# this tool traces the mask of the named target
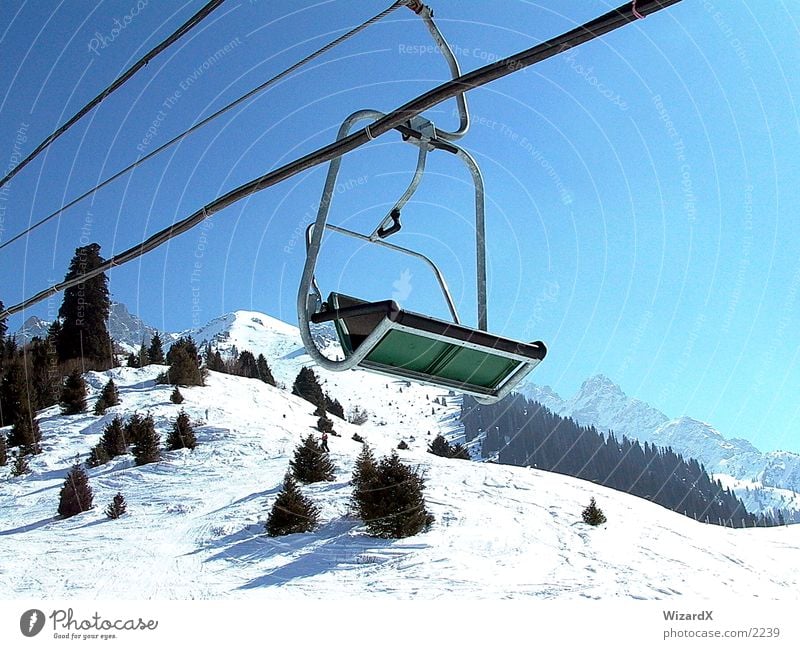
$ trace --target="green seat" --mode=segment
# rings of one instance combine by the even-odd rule
[[[358,366],[395,377],[419,381],[472,394],[490,401],[500,399],[544,358],[547,350],[542,342],[523,343],[441,320],[402,310],[393,300],[371,303],[336,293],[330,293],[325,309],[311,318],[313,322],[333,321],[344,352],[349,356],[359,352],[363,357]],[[369,349],[360,349],[369,341]]]

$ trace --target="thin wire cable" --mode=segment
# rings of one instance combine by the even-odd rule
[[[369,132],[373,138],[395,129],[408,130],[404,124],[411,118],[452,97],[514,73],[606,34],[639,19],[633,12],[630,2],[555,38],[446,82],[410,101],[369,125]],[[139,257],[197,225],[207,218],[245,197],[279,183],[308,169],[341,156],[367,143],[369,138],[364,128],[259,177],[226,193],[182,220],[158,232],[142,242],[112,257],[93,270],[71,279],[60,282],[11,307],[0,313],[0,320],[14,314],[55,294]],[[646,0],[638,8],[638,14],[646,16],[676,4],[682,0]]]
[[[48,146],[65,132],[81,118],[126,82],[140,69],[161,52],[193,28],[222,4],[225,0],[211,0],[200,10],[168,37],[148,52],[109,86],[82,108],[66,122],[43,140],[31,153],[0,180],[0,188],[10,180]]]
[[[399,7],[405,5],[405,0],[399,0],[384,11],[374,16],[357,27],[324,46],[229,104],[199,122],[151,152],[82,194],[6,241],[0,244],[0,250],[10,245],[61,214],[81,201],[90,196],[153,157],[167,149],[210,122],[231,110],[256,94],[261,92],[314,59],[322,55],[358,33],[367,27],[380,20]]]

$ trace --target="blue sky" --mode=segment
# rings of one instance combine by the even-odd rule
[[[474,126],[460,143],[474,154],[485,175],[487,197],[490,329],[513,337],[544,340],[551,351],[534,378],[568,397],[590,374],[605,373],[626,391],[674,416],[687,415],[710,422],[727,436],[745,437],[763,449],[800,449],[798,290],[800,286],[800,242],[795,232],[800,183],[798,117],[800,46],[797,17],[784,2],[686,0],[678,5],[565,54],[468,94]],[[106,256],[125,249],[237,185],[331,141],[345,116],[362,108],[389,111],[447,78],[447,68],[418,17],[405,8],[64,214],[61,218],[0,252],[1,299],[9,305],[63,277],[76,245],[97,240]],[[228,1],[197,29],[159,57],[15,178],[0,199],[0,242],[389,4],[385,2]],[[151,324],[170,331],[190,328],[234,309],[257,309],[291,322],[303,255],[298,233],[314,213],[326,171],[321,166],[232,206],[202,226],[109,275],[112,294]],[[0,167],[3,171],[135,61],[202,6],[203,2],[32,3],[7,0],[0,7]],[[615,6],[602,1],[478,2],[434,1],[435,17],[465,72],[556,35]],[[404,212],[404,230],[394,240],[417,248],[440,262],[466,322],[475,321],[472,196],[467,172],[451,156],[431,154],[425,181]],[[423,266],[330,237],[318,271],[323,290],[339,289],[379,300],[402,287],[406,307],[444,317],[445,306]],[[330,221],[369,231],[411,179],[417,151],[388,134],[344,159]],[[426,114],[442,128],[456,127],[455,105],[451,101]],[[52,318],[60,297],[25,314]]]

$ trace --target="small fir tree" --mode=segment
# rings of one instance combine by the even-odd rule
[[[268,535],[273,537],[312,531],[318,522],[319,514],[319,508],[307,497],[303,495],[297,483],[290,472],[287,472],[284,479],[282,490],[279,494],[269,514],[265,527]]]
[[[451,452],[450,457],[456,459],[472,460],[468,450],[464,445],[460,444],[451,445]]]
[[[603,512],[596,504],[595,498],[593,496],[590,500],[590,504],[583,510],[582,515],[583,521],[588,524],[594,526],[600,525],[606,522],[607,520]]]
[[[118,492],[106,508],[105,513],[109,519],[118,519],[127,512],[127,504],[124,497],[121,492]]]
[[[138,354],[137,355],[132,352],[127,355],[126,363],[127,367],[132,368],[138,368],[140,367]]]
[[[377,462],[371,447],[365,443],[355,462],[354,469],[352,474],[351,483],[355,490],[376,479],[377,473]]]
[[[170,397],[170,401],[174,404],[183,404],[184,398],[179,389],[176,385],[172,392]]]
[[[272,386],[276,386],[276,382],[266,359],[263,354],[259,354],[256,362],[257,364],[257,375],[260,380]]]
[[[321,407],[323,412],[325,407],[325,400],[323,391],[315,373],[309,368],[303,367],[298,374],[293,385],[292,393],[305,399],[319,408]]]
[[[148,351],[149,361],[153,364],[164,364],[165,360],[162,343],[159,333],[155,332],[152,337]]]
[[[22,409],[18,414],[17,418],[12,427],[10,432],[8,441],[11,447],[16,446],[27,448],[30,454],[38,454],[41,452],[40,443],[42,437],[38,422],[33,414],[27,410],[27,406],[23,403]]]
[[[401,440],[397,447],[400,450],[408,450],[409,447],[405,440]]]
[[[145,367],[150,364],[149,352],[147,348],[143,342],[139,349],[138,356],[139,367]]]
[[[190,337],[177,339],[173,344],[166,356],[166,360],[170,367],[164,376],[164,381],[174,385],[181,385],[190,386],[195,385],[200,386],[204,385],[205,371],[200,366],[198,351],[194,340]]]
[[[110,458],[101,442],[97,443],[90,451],[87,461],[87,466],[91,468],[95,468],[108,462]]]
[[[58,510],[58,514],[66,518],[88,510],[93,506],[93,495],[88,476],[79,463],[76,463],[67,475],[63,486],[60,493],[60,500]]]
[[[87,408],[87,386],[79,370],[76,367],[68,376],[62,388],[60,398],[60,404],[62,408],[62,414],[69,415],[85,412]]]
[[[328,454],[323,451],[312,433],[311,433],[295,451],[293,459],[290,463],[291,472],[296,479],[303,483],[311,483],[325,481],[330,481],[334,480],[335,467]]]
[[[142,419],[140,428],[136,434],[136,438],[131,451],[134,457],[137,466],[157,462],[161,459],[160,442],[160,437],[155,428],[152,416],[148,415]]]
[[[382,538],[402,538],[414,535],[427,529],[433,522],[433,517],[426,509],[423,492],[424,488],[424,479],[418,471],[400,461],[398,455],[393,451],[391,455],[383,458],[377,465],[374,477],[360,481],[354,489],[353,498],[358,514],[366,524],[369,534]]]
[[[93,414],[100,416],[105,414],[107,408],[105,403],[101,396],[99,397],[96,402],[93,410]]]
[[[452,457],[452,448],[442,434],[438,434],[428,446],[428,452],[438,456],[447,458]]]
[[[182,410],[181,410],[167,438],[167,450],[175,450],[183,448],[194,449],[197,444],[196,436],[188,415]]]
[[[360,435],[358,433],[354,433],[351,439],[359,443],[364,443],[364,438]]]
[[[0,433],[0,466],[6,466],[8,462],[8,447],[5,434]]]
[[[106,407],[112,407],[119,404],[119,392],[112,378],[104,386],[101,392],[100,398],[104,401]]]
[[[247,378],[258,378],[258,370],[256,358],[251,352],[246,350],[241,352],[237,360],[236,369],[236,374]]]
[[[140,436],[144,427],[144,418],[139,413],[135,413],[130,416],[124,427],[124,437],[127,445],[132,445],[136,443]]]
[[[99,444],[101,446],[106,457],[110,459],[127,453],[127,442],[128,436],[121,420],[120,416],[116,416],[105,427],[101,438]],[[133,416],[138,418],[138,415]]]
[[[332,399],[326,392],[325,397],[325,408],[327,412],[341,419],[345,419],[344,412],[343,408],[341,404],[337,399]]]

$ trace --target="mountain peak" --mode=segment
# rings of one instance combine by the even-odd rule
[[[582,396],[592,396],[599,392],[609,393],[625,397],[624,393],[619,386],[606,376],[602,374],[597,374],[585,380],[581,386],[578,395],[578,399]]]

